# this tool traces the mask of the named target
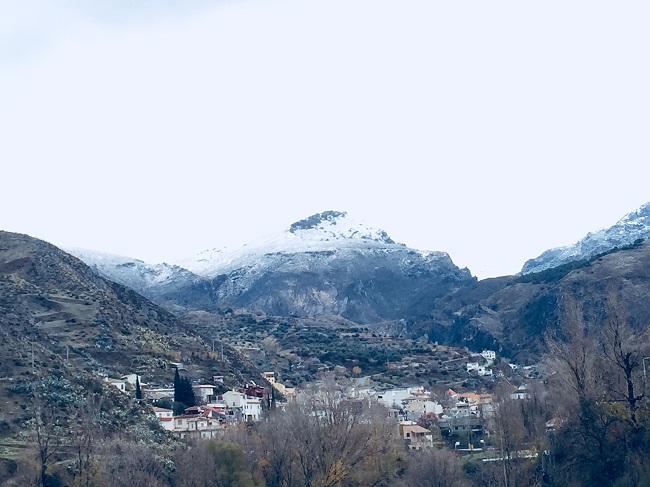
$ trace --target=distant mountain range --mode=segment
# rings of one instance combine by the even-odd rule
[[[148,265],[142,261],[75,249],[69,250],[103,276],[133,288],[154,300],[172,307],[213,311],[228,308],[242,308],[274,315],[314,316],[319,315],[339,315],[364,324],[415,316],[428,313],[431,301],[476,280],[467,269],[459,269],[445,252],[425,252],[411,249],[392,240],[386,232],[357,221],[344,212],[327,211],[291,224],[286,230],[236,249],[217,249],[204,251],[194,258],[179,263],[184,267],[166,264]]]
[[[150,265],[138,260],[73,249],[71,251],[102,276],[133,288],[173,311],[201,310],[215,312],[236,308],[278,316],[307,317],[330,315],[342,317],[360,323],[399,329],[413,335],[427,334],[433,340],[481,348],[488,345],[514,355],[541,351],[543,334],[562,324],[563,302],[569,294],[579,300],[592,322],[604,320],[607,296],[616,289],[630,314],[630,320],[642,327],[650,318],[644,310],[645,296],[650,294],[650,247],[643,243],[650,235],[650,203],[627,215],[610,228],[590,234],[573,246],[550,250],[526,263],[520,275],[479,281],[466,269],[457,268],[447,253],[415,250],[396,242],[384,231],[357,221],[345,212],[326,211],[291,224],[284,231],[236,249],[211,249],[176,264]]]
[[[650,202],[628,214],[611,227],[589,234],[574,245],[547,250],[538,257],[527,261],[522,268],[522,274],[538,272],[572,262],[589,259],[599,254],[618,248],[630,245],[639,240],[646,240],[650,235]]]
[[[128,287],[149,298],[154,299],[179,287],[187,285],[188,283],[201,280],[199,276],[180,266],[164,263],[150,264],[141,260],[97,251],[77,248],[67,248],[65,250],[81,260],[94,270],[97,274],[110,280]]]

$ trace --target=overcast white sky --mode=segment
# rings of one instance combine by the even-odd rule
[[[645,1],[492,1],[376,0],[68,1],[0,0],[0,228],[27,233],[60,245],[91,248],[156,261],[195,253],[202,248],[236,244],[282,229],[295,220],[326,209],[346,210],[412,247],[448,251],[456,262],[482,277],[517,272],[525,260],[550,247],[572,243],[590,231],[606,226],[650,199],[650,132],[649,3]]]

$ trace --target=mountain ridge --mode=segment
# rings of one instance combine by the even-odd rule
[[[321,314],[336,315],[366,323],[400,318],[426,312],[429,300],[475,279],[468,269],[457,268],[447,252],[415,250],[394,241],[385,231],[354,219],[346,212],[329,210],[309,216],[290,225],[282,231],[232,250],[214,249],[202,252],[192,261],[177,262],[176,268],[168,265],[162,270],[172,276],[168,282],[163,279],[146,279],[141,276],[156,276],[159,269],[136,259],[102,259],[101,255],[92,253],[79,254],[87,263],[101,274],[126,285],[130,285],[146,296],[173,309],[217,311],[226,308],[243,308],[275,315],[315,316]]]
[[[547,250],[537,257],[530,259],[524,263],[521,273],[526,274],[539,272],[574,261],[589,259],[595,255],[632,244],[639,240],[647,240],[650,236],[650,203],[646,203],[637,209],[627,214],[610,227],[594,232],[588,233],[585,237],[574,244],[567,246],[554,248]]]

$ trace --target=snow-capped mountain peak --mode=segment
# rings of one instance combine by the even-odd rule
[[[328,239],[338,240],[353,239],[369,240],[386,244],[396,244],[385,231],[375,228],[353,219],[346,212],[332,211],[331,210],[316,214],[294,223],[290,226],[288,231],[304,240],[317,239],[317,240]]]
[[[366,224],[353,218],[346,212],[330,210],[315,214],[295,222],[282,232],[258,239],[235,249],[223,248],[215,248],[202,251],[192,259],[180,261],[179,265],[197,274],[210,277],[242,267],[253,265],[263,256],[280,253],[291,254],[306,252],[333,251],[342,249],[361,248],[404,247],[392,240],[386,232]]]
[[[573,245],[551,249],[546,251],[539,256],[526,262],[523,267],[522,274],[538,272],[574,261],[588,259],[601,253],[632,244],[639,240],[645,240],[650,238],[650,203],[646,203],[639,208],[627,214],[611,227],[588,234],[581,240]]]
[[[98,272],[155,300],[182,308],[211,310],[243,308],[283,316],[340,315],[358,322],[370,323],[401,318],[406,314],[425,314],[430,311],[433,301],[447,292],[476,281],[467,269],[459,269],[445,252],[425,252],[409,248],[392,240],[386,232],[366,224],[341,211],[325,211],[295,222],[277,233],[234,249],[212,248],[197,254],[194,259],[178,262],[181,267],[162,264],[151,266],[139,260],[94,253],[79,255]],[[168,266],[174,278],[161,284],[155,281],[165,275],[158,266]]]
[[[623,226],[630,226],[644,228],[650,230],[650,202],[643,205],[636,210],[629,213],[619,221],[616,225]]]

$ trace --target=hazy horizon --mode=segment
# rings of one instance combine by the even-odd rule
[[[453,4],[420,0],[241,1],[87,2],[72,0],[56,6],[42,0],[8,1],[0,26],[0,115],[2,178],[0,228],[44,239],[60,246],[93,249],[155,262],[189,256],[205,248],[235,246],[288,227],[292,222],[328,209],[343,210],[416,249],[448,251],[455,263],[481,277],[518,273],[524,262],[549,248],[572,244],[591,231],[609,226],[650,199],[647,133],[650,128],[650,70],[643,61],[650,34],[644,25],[650,6],[640,1],[617,5],[580,1],[527,4],[511,1]]]

